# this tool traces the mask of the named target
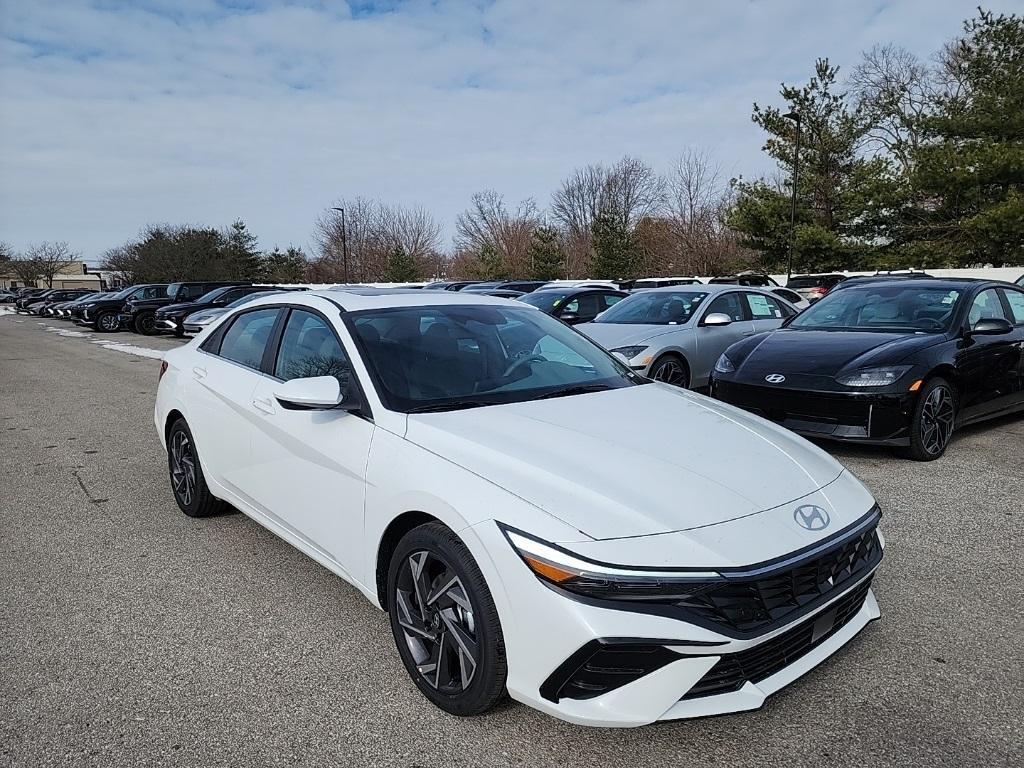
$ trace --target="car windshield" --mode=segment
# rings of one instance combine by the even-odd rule
[[[232,288],[230,287],[218,287],[191,301],[195,303],[210,303],[217,299],[221,295]]]
[[[826,278],[816,277],[805,277],[801,278],[791,278],[786,284],[786,288],[796,289],[816,287],[824,285],[827,281]]]
[[[661,325],[682,325],[687,323],[707,296],[708,292],[686,291],[668,291],[654,290],[632,295],[620,301],[600,315],[594,322],[599,323]]]
[[[111,299],[123,299],[129,296],[139,288],[139,286],[130,286],[121,290],[109,297]]]
[[[546,310],[558,307],[568,294],[568,291],[546,290],[540,290],[525,295],[517,299],[521,302]]]
[[[636,385],[646,382],[585,337],[546,314],[511,304],[507,306],[477,306],[455,305],[405,307],[356,311],[345,316],[383,400],[390,409],[407,413],[448,410],[534,400]]]
[[[890,283],[849,289],[827,295],[795,318],[788,327],[800,329],[929,332],[943,332],[949,329],[962,291],[944,287],[922,286],[911,283]]]
[[[263,291],[259,292],[247,294],[238,298],[226,305],[227,308],[234,308],[255,299],[265,296],[281,293],[281,291]]]

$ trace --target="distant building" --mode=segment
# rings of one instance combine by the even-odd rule
[[[112,282],[109,278],[114,275],[102,271],[90,272],[86,263],[82,262],[75,262],[54,276],[52,288],[93,288],[100,290],[111,287]],[[27,284],[18,278],[5,263],[0,262],[0,288],[10,288],[23,287]],[[34,287],[48,287],[46,280],[40,279],[31,284]]]

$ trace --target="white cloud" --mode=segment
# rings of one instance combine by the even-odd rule
[[[751,102],[778,103],[778,83],[806,80],[816,56],[826,56],[848,69],[875,42],[895,42],[926,56],[959,31],[972,3],[944,0],[893,2],[648,2],[525,0],[385,3],[297,2],[218,3],[211,0],[147,0],[135,3],[6,1],[0,11],[0,237],[18,247],[41,239],[66,239],[90,258],[135,234],[146,222],[167,221],[223,225],[240,216],[265,245],[307,244],[315,215],[338,196],[361,194],[426,207],[449,225],[474,191],[492,186],[514,199],[532,196],[545,205],[557,181],[577,165],[635,154],[662,168],[687,145],[710,148],[729,172],[753,175],[771,169],[760,149],[762,137],[750,120]]]

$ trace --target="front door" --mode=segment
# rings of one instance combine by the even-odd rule
[[[754,333],[753,323],[748,318],[742,296],[738,290],[719,295],[705,307],[695,334],[696,353],[692,365],[691,387],[707,386],[710,372],[720,356],[730,345]],[[727,315],[733,320],[729,325],[719,326],[708,326],[703,323],[709,315],[717,313]]]
[[[349,361],[336,332],[325,317],[312,310],[292,308],[287,319],[274,365],[274,377],[261,379],[252,396],[256,418],[250,466],[246,469],[246,484],[262,510],[355,578],[362,570],[363,507],[365,492],[365,469],[374,427],[372,420],[341,410],[288,410],[273,395],[279,383],[296,378],[330,375],[338,378],[343,390],[356,385]]]
[[[962,388],[960,408],[961,419],[970,420],[1009,408],[1019,386],[1018,381],[1021,350],[1019,346],[1022,333],[1018,328],[1014,332],[997,335],[965,335],[958,353],[958,364],[962,377]],[[975,298],[969,311],[965,330],[969,331],[977,322],[987,319],[1004,319],[1014,321],[1007,316],[997,289],[991,288],[980,292]]]

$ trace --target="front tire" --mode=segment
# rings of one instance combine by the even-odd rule
[[[167,444],[168,464],[172,491],[180,510],[190,517],[208,517],[220,511],[222,503],[212,495],[207,485],[195,446],[194,439],[184,418],[179,418],[172,426],[168,434]]]
[[[690,370],[685,360],[678,355],[669,353],[661,356],[655,361],[650,370],[649,378],[688,390],[690,384]]]
[[[119,320],[115,312],[104,312],[97,316],[94,323],[96,330],[100,332],[114,332],[119,330],[120,324]]]
[[[401,659],[417,687],[436,706],[452,715],[467,716],[481,714],[494,707],[506,694],[507,665],[502,631],[495,606],[483,576],[465,544],[445,525],[435,522],[417,527],[404,536],[395,550],[389,567],[387,600],[392,631]]]
[[[133,322],[134,331],[142,335],[155,335],[157,331],[155,317],[155,313],[144,312],[136,316]]]
[[[951,385],[942,378],[933,378],[924,387],[915,406],[911,424],[911,442],[907,452],[909,457],[918,461],[932,461],[942,456],[948,446],[955,428],[957,409],[956,393]]]

